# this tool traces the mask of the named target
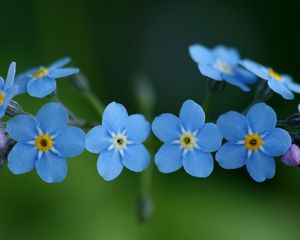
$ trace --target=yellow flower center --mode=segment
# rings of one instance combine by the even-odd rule
[[[256,133],[248,135],[245,138],[245,142],[244,144],[246,148],[253,151],[257,150],[262,146],[263,142],[262,138]]]
[[[49,73],[48,69],[47,69],[43,67],[41,67],[41,68],[34,73],[33,72],[33,77],[36,78],[40,78],[48,74]]]
[[[232,69],[231,66],[230,66],[227,64],[223,63],[223,62],[218,60],[215,64],[215,68],[222,72],[229,74],[232,73]]]
[[[35,141],[35,146],[36,146],[38,150],[42,151],[46,151],[50,150],[53,145],[53,141],[51,137],[47,134],[42,134],[38,136]]]
[[[182,134],[179,141],[181,145],[182,148],[188,150],[194,148],[196,145],[196,138],[194,134],[190,132],[186,132]]]
[[[272,70],[269,70],[268,73],[268,75],[279,81],[283,80],[282,79],[282,76],[278,73]]]
[[[0,106],[2,106],[4,100],[5,94],[1,92],[0,95]]]

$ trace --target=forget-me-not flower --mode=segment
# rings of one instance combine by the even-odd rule
[[[248,70],[260,78],[267,81],[268,86],[275,92],[282,96],[285,99],[290,100],[294,99],[294,95],[293,92],[298,93],[300,93],[300,84],[295,83],[290,75],[280,74],[275,71],[271,68],[270,67],[266,67],[251,60],[246,59],[246,60],[241,61],[241,65],[245,67]]]
[[[21,174],[26,173],[36,168],[38,174],[46,183],[60,182],[64,179],[67,173],[67,166],[65,158],[78,156],[84,149],[85,135],[83,131],[79,128],[71,126],[67,126],[68,120],[68,113],[60,103],[48,103],[41,108],[35,117],[24,115],[19,115],[8,121],[6,130],[9,134],[17,143],[10,152],[8,156],[8,166],[11,172],[15,174]]]
[[[118,103],[112,102],[105,109],[103,113],[102,125],[96,126],[87,133],[86,140],[86,148],[89,152],[100,154],[97,163],[97,169],[99,174],[107,181],[113,180],[119,176],[122,171],[124,166],[128,169],[135,172],[140,172],[147,168],[150,162],[150,154],[142,143],[148,137],[150,130],[150,125],[142,115],[138,114],[134,114],[129,116],[124,106]]]
[[[264,103],[259,103],[250,108],[246,116],[245,116],[237,112],[231,111],[224,114],[219,117],[217,124],[227,142],[219,149],[216,155],[216,159],[222,168],[233,169],[239,168],[245,165],[249,173],[254,180],[258,182],[261,182],[273,177],[275,173],[275,163],[274,158],[282,155],[287,152],[291,144],[291,138],[288,132],[282,129],[276,127],[277,117],[275,111],[270,107]]]
[[[42,66],[31,69],[17,76],[16,80],[16,84],[19,86],[19,90],[18,95],[26,92],[33,97],[42,98],[50,94],[55,91],[56,87],[56,79],[66,77],[79,72],[79,68],[65,68],[64,66],[70,62],[71,58],[63,58],[46,67]]]
[[[16,68],[16,63],[14,62],[13,61],[10,65],[9,69],[7,74],[6,81],[0,76],[0,118],[2,118],[5,114],[7,108],[9,104],[12,99],[18,92],[18,88],[14,83]]]
[[[194,61],[198,64],[198,68],[203,75],[217,81],[225,81],[229,83],[238,87],[244,91],[249,91],[248,83],[249,84],[255,83],[257,78],[255,76],[239,66],[240,57],[238,51],[233,48],[228,48],[221,45],[217,46],[211,50],[200,44],[196,44],[189,47],[189,51],[190,55]]]
[[[191,175],[197,177],[206,177],[210,175],[213,169],[214,163],[211,152],[217,151],[221,145],[222,140],[222,136],[216,125],[212,123],[205,123],[205,114],[201,106],[191,100],[187,100],[183,104],[180,111],[179,117],[169,113],[162,114],[154,119],[152,125],[152,129],[155,135],[164,143],[155,155],[155,162],[160,172],[167,173],[176,171],[183,166],[186,172]]]

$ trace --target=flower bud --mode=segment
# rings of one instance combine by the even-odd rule
[[[260,100],[261,101],[265,101],[271,98],[273,94],[273,92],[269,87],[267,81],[263,81],[259,84],[258,85],[256,89],[256,99]]]
[[[300,128],[300,113],[296,113],[292,115],[287,119],[287,124],[291,127],[296,128]]]
[[[281,159],[284,164],[288,166],[296,166],[300,164],[300,149],[296,144],[292,144],[289,150],[283,155]]]
[[[6,114],[13,117],[23,113],[23,110],[20,104],[19,104],[15,101],[11,100],[9,103],[9,104],[6,110]]]

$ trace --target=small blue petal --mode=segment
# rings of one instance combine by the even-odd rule
[[[193,131],[197,130],[202,127],[205,121],[205,114],[201,106],[192,100],[186,100],[183,104],[181,108],[180,113],[179,115],[183,126],[186,131]]]
[[[135,115],[130,115],[128,119],[127,134],[129,140],[134,142],[135,143],[141,143],[144,141],[145,141],[149,134],[151,129],[149,122],[147,121],[146,120],[144,116],[139,114],[133,114]]]
[[[241,114],[238,113],[233,111],[230,111],[220,116],[217,121],[217,125],[219,128],[224,138],[230,141],[236,142],[237,141],[244,140],[245,136],[248,134],[248,130],[249,126],[247,118]]]
[[[155,156],[155,163],[161,173],[169,173],[174,172],[181,168],[182,166],[182,151],[179,146],[180,145],[174,144],[163,144],[158,151]]]
[[[16,84],[19,88],[18,95],[19,93],[19,95],[24,93],[27,92],[27,87],[28,83],[32,78],[32,74],[40,68],[35,67],[35,68],[30,69],[27,71],[18,75],[17,76],[15,82],[15,86]]]
[[[250,91],[250,88],[246,85],[247,84],[243,82],[240,77],[234,74],[223,74],[223,77],[225,81],[231,84],[240,88],[241,89],[246,92]]]
[[[191,176],[204,178],[209,176],[213,170],[214,164],[213,158],[211,154],[209,153],[205,153],[201,151],[197,150],[193,150],[195,151],[189,151],[185,156],[183,159],[183,166],[186,172],[191,175]]]
[[[166,113],[164,114],[159,115],[161,116],[156,117],[152,123],[152,129],[154,133],[162,142],[166,142],[171,143],[175,140],[178,140],[180,136],[181,132],[180,127],[180,122],[179,118],[172,114]]]
[[[70,62],[71,60],[72,59],[68,57],[64,57],[64,58],[58,60],[50,65],[49,68],[50,70],[54,68],[60,68],[64,66]]]
[[[191,58],[197,63],[199,64],[210,63],[208,62],[212,63],[214,62],[214,58],[213,55],[210,50],[202,45],[198,44],[194,44],[189,47],[189,51]]]
[[[220,148],[216,154],[216,160],[222,168],[227,169],[234,169],[239,168],[245,165],[245,163],[247,156],[247,150],[243,145],[230,143],[231,142],[227,142]]]
[[[277,157],[282,155],[288,151],[291,145],[291,138],[288,132],[284,130],[279,128],[275,128],[274,131],[273,131],[263,139],[263,146],[266,151],[266,154],[272,157]]]
[[[216,125],[212,123],[206,123],[200,130],[198,134],[197,135],[197,142],[200,148],[203,152],[212,152],[217,151],[220,147],[222,143],[222,136],[220,131]]]
[[[5,84],[3,77],[0,76],[0,90],[2,90],[4,86],[4,82]]]
[[[118,151],[105,151],[100,154],[100,155],[97,162],[97,168],[99,175],[103,177],[104,180],[109,181],[113,180],[119,176],[123,169],[122,160],[121,162],[121,157]]]
[[[300,93],[300,84],[296,83],[295,83],[291,81],[292,82],[287,82],[286,84],[289,90],[294,91],[292,92]]]
[[[290,100],[294,99],[294,95],[288,88],[284,83],[282,83],[279,81],[273,79],[268,81],[268,85],[272,90],[280,95],[285,99]]]
[[[61,104],[57,103],[48,103],[41,108],[37,114],[37,120],[40,124],[40,126],[43,132],[51,135],[56,134],[64,130],[68,122],[68,114],[64,107]]]
[[[29,172],[34,169],[35,165],[35,160],[36,162],[38,152],[34,145],[32,145],[21,143],[17,143],[9,153],[8,158],[8,167],[12,173],[17,174],[21,174]]]
[[[88,151],[92,153],[99,153],[104,150],[107,150],[112,143],[112,138],[107,131],[105,127],[101,126],[96,126],[89,131],[86,136],[85,146]]]
[[[38,174],[41,178],[44,181],[48,183],[62,182],[64,179],[67,173],[67,166],[66,161],[65,159],[50,151],[48,151],[43,153],[41,158],[36,161],[35,166]]]
[[[238,79],[243,82],[247,84],[253,84],[257,82],[257,78],[256,75],[255,75],[247,70],[243,69],[245,68],[240,67],[236,67],[234,70],[234,72]]]
[[[250,175],[254,180],[258,182],[262,182],[273,177],[275,174],[275,163],[274,158],[263,154],[262,152],[258,151],[254,151],[249,159],[246,160],[246,166],[248,171]]]
[[[270,132],[275,128],[277,120],[277,117],[275,111],[270,107],[264,103],[258,103],[251,107],[247,114],[247,118],[249,122],[249,124],[253,133],[264,134],[268,132]]]
[[[38,125],[37,121],[32,117],[24,115],[19,115],[9,120],[7,124],[6,131],[9,133],[10,137],[17,141],[24,142],[32,140],[38,135],[37,129]]]
[[[4,87],[4,91],[6,91],[6,90],[11,88],[13,86],[15,77],[16,69],[16,63],[14,62],[12,62],[9,67],[9,68],[6,79]]]
[[[124,131],[127,127],[128,121],[128,114],[124,106],[115,102],[111,102],[105,109],[103,113],[103,125],[107,128],[109,132],[115,133],[120,133]]]
[[[79,69],[77,68],[54,68],[49,71],[49,77],[52,78],[56,79],[57,78],[61,78],[69,76],[75,74],[79,72]]]
[[[270,80],[270,76],[267,73],[267,68],[262,65],[259,64],[251,60],[247,59],[244,60],[239,63],[248,70],[257,76],[265,80]]]
[[[13,86],[13,87],[7,90],[4,98],[3,103],[0,107],[0,118],[1,118],[5,115],[6,111],[7,108],[9,104],[13,97],[17,95],[18,91],[18,86]]]
[[[222,45],[220,45],[215,47],[214,47],[212,51],[214,55],[215,58],[223,63],[233,66],[237,65],[240,59],[240,58],[239,54],[237,50],[233,48],[228,48]]]
[[[55,139],[54,144],[54,148],[58,151],[61,156],[66,157],[74,157],[82,153],[84,149],[85,143],[85,135],[83,131],[79,128],[72,126],[67,126]]]
[[[217,81],[219,81],[223,80],[223,76],[221,72],[212,65],[214,64],[208,63],[204,63],[200,65],[199,63],[198,68],[202,75],[206,76],[213,79]]]
[[[124,156],[122,160],[123,165],[130,170],[136,172],[140,172],[144,170],[149,166],[150,160],[150,155],[146,148],[145,148],[143,144],[139,144],[135,145],[128,145],[125,151]]]
[[[27,88],[28,94],[34,97],[41,98],[42,98],[49,95],[50,94],[56,89],[56,81],[52,78],[48,76],[44,76],[44,77],[37,79],[32,79],[28,81]]]

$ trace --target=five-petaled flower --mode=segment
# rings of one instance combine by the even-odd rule
[[[282,155],[287,152],[291,144],[291,138],[287,131],[276,127],[277,117],[275,111],[270,107],[264,103],[258,103],[249,110],[246,116],[233,111],[228,112],[220,116],[217,122],[217,124],[227,142],[219,149],[216,155],[216,159],[222,168],[233,169],[239,168],[245,165],[249,173],[254,180],[258,182],[261,182],[273,177],[275,173],[275,163],[274,158]]]
[[[148,137],[150,130],[150,125],[141,114],[134,114],[129,116],[124,106],[118,103],[112,102],[105,109],[103,114],[102,125],[96,126],[87,133],[86,140],[86,148],[89,152],[100,154],[97,163],[97,169],[100,175],[107,181],[113,180],[119,176],[122,171],[124,166],[130,170],[136,172],[140,172],[147,168],[150,162],[150,155],[149,153],[142,143]]]
[[[205,123],[205,114],[201,106],[191,100],[187,100],[183,104],[180,111],[179,117],[169,113],[162,114],[154,119],[152,125],[152,129],[155,135],[164,143],[155,156],[155,163],[160,171],[164,173],[168,173],[176,171],[183,166],[186,172],[191,175],[197,177],[206,177],[210,175],[213,169],[214,163],[211,152],[217,151],[221,145],[222,137],[220,132],[215,124],[211,123]]]
[[[7,74],[6,81],[0,76],[0,118],[2,118],[5,114],[7,108],[11,100],[18,92],[18,88],[14,83],[16,68],[16,63],[14,62],[13,61],[10,65],[9,69]]]
[[[32,97],[42,98],[50,94],[55,91],[56,87],[56,79],[66,77],[79,72],[79,68],[64,68],[64,66],[70,62],[71,58],[63,58],[51,64],[48,68],[43,66],[34,68],[29,70],[28,71],[17,76],[16,80],[16,84],[19,86],[19,90],[18,94],[25,93],[27,91],[29,95],[34,96]]]
[[[225,81],[229,83],[238,87],[244,91],[249,91],[248,83],[249,84],[255,83],[257,78],[255,76],[239,66],[240,57],[238,51],[233,48],[228,48],[221,45],[217,46],[211,50],[200,44],[196,44],[189,47],[189,53],[192,58],[198,65],[201,74],[217,81]]]
[[[270,67],[266,67],[251,60],[246,59],[246,60],[241,61],[241,65],[245,67],[248,70],[260,78],[267,81],[268,86],[275,92],[279,94],[285,99],[290,100],[294,99],[294,95],[293,92],[298,93],[300,93],[300,85],[296,83],[294,83],[292,77],[288,75],[278,73],[271,68]]]
[[[68,114],[61,104],[57,103],[48,103],[41,108],[37,114],[36,118],[28,115],[19,115],[11,119],[7,124],[7,131],[12,138],[17,142],[11,151],[8,156],[8,166],[11,172],[15,174],[21,174],[26,173],[36,168],[38,174],[46,183],[60,182],[64,179],[67,173],[66,157],[74,157],[78,155],[84,150],[85,134],[81,129],[71,126],[67,126],[68,120]]]

